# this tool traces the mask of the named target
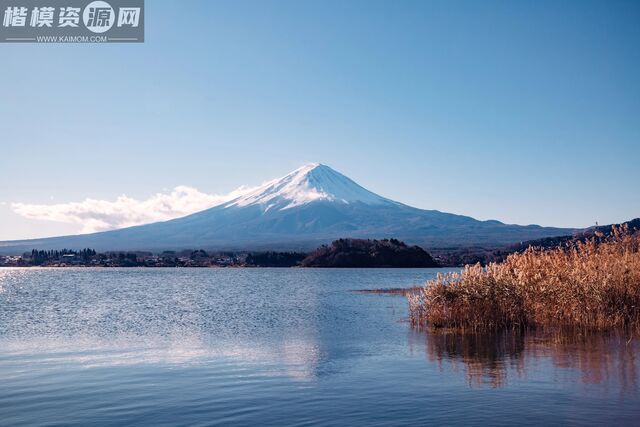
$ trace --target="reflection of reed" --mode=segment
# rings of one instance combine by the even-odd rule
[[[483,384],[488,380],[492,387],[498,387],[504,384],[506,380],[507,364],[515,366],[522,361],[521,355],[524,348],[523,336],[519,334],[502,333],[490,334],[481,334],[439,332],[427,335],[427,354],[430,360],[437,361],[441,365],[448,363],[457,370],[461,362],[465,369],[468,382],[472,384]]]
[[[527,339],[527,354],[533,357],[549,356],[556,367],[579,370],[581,383],[588,384],[617,383],[622,392],[638,390],[638,378],[637,355],[640,349],[637,340],[629,341],[624,333],[616,332],[609,333],[556,333],[547,335],[545,339]]]
[[[622,333],[605,333],[545,332],[506,332],[489,334],[449,332],[437,331],[426,335],[426,349],[429,360],[438,362],[441,367],[448,366],[456,370],[463,367],[469,385],[477,385],[488,384],[492,387],[499,387],[506,384],[508,373],[523,378],[537,361],[548,358],[556,371],[570,375],[572,370],[580,373],[579,381],[584,384],[614,384],[623,392],[638,392],[638,355],[640,348],[638,341],[627,341]]]

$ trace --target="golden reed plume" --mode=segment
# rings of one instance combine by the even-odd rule
[[[609,236],[598,233],[584,242],[578,241],[553,249],[530,248],[523,252],[510,255],[503,263],[492,263],[485,267],[479,265],[467,266],[459,273],[440,275],[418,291],[408,296],[411,320],[414,326],[470,330],[496,330],[504,328],[565,326],[592,329],[604,329],[624,327],[640,332],[640,232],[631,233],[625,225],[613,228]]]

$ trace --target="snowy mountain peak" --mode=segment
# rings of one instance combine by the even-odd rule
[[[327,166],[319,163],[309,163],[297,169],[281,178],[270,181],[225,204],[225,207],[259,205],[266,211],[272,209],[283,210],[318,201],[329,201],[347,204],[357,202],[373,205],[396,203],[390,200],[377,195],[365,189],[347,177]]]
[[[479,221],[469,217],[411,207],[376,195],[326,165],[314,163],[305,165],[283,177],[266,183],[258,187],[237,189],[235,198],[201,211],[176,219],[104,232],[74,236],[65,236],[23,241],[0,242],[0,253],[17,254],[33,249],[94,248],[101,251],[144,250],[156,251],[199,248],[219,250],[312,250],[320,245],[342,237],[372,238],[396,238],[428,247],[462,247],[492,245],[504,245],[541,238],[574,234],[576,230],[502,224],[496,221]]]

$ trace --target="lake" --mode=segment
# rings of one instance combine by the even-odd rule
[[[540,334],[458,335],[415,331],[408,324],[405,297],[352,292],[359,289],[410,287],[435,276],[439,269],[24,269],[0,269],[0,425],[70,426],[101,425],[369,425],[637,425],[640,421],[640,345],[623,334],[595,334],[584,336],[547,336]]]

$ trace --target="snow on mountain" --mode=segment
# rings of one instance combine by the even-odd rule
[[[285,249],[310,250],[341,237],[376,238],[395,238],[427,248],[442,247],[495,246],[541,238],[571,234],[575,230],[544,227],[534,225],[524,226],[504,224],[498,221],[479,221],[471,217],[432,210],[419,209],[379,196],[325,165],[315,163],[304,166],[280,178],[242,192],[234,199],[180,218],[104,232],[80,235],[18,241],[0,242],[0,253],[19,253],[33,249],[92,248],[100,251],[111,250],[150,250],[157,251],[179,249],[278,250]]]
[[[397,203],[373,193],[360,186],[352,180],[329,167],[319,163],[311,163],[297,169],[281,178],[270,181],[225,204],[224,207],[244,207],[254,205],[260,205],[265,212],[272,209],[284,210],[321,200],[346,204],[354,202],[361,202],[368,205],[392,204]]]

